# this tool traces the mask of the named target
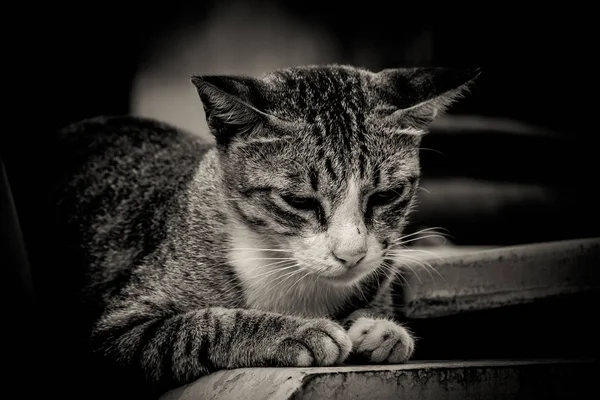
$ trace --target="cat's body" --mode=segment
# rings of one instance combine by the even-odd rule
[[[90,318],[90,345],[98,358],[159,393],[218,369],[241,367],[330,365],[344,361],[352,349],[367,360],[397,362],[408,360],[414,349],[414,340],[406,329],[391,320],[394,316],[390,289],[392,249],[397,247],[418,186],[418,142],[427,123],[453,99],[474,73],[451,75],[445,70],[400,70],[377,74],[348,67],[326,66],[277,71],[262,78],[195,77],[216,145],[155,121],[129,117],[98,118],[70,126],[61,133],[67,173],[58,188],[59,215],[65,226],[73,258],[85,268],[83,310]]]

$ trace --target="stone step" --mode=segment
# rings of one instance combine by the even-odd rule
[[[600,238],[583,239],[484,249],[465,247],[414,248],[407,252],[405,282],[398,280],[399,312],[410,319],[440,317],[469,311],[484,310],[511,305],[530,303],[545,298],[600,290]]]
[[[412,362],[403,365],[385,366],[346,366],[322,368],[278,368],[240,369],[217,372],[163,395],[161,400],[219,400],[352,399],[384,400],[389,399],[443,399],[454,400],[489,399],[565,399],[588,398],[588,392],[594,392],[597,387],[595,380],[600,372],[598,361],[593,360],[484,360],[480,361],[446,361]]]

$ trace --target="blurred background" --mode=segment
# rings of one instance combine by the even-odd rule
[[[68,124],[97,115],[131,114],[157,118],[210,140],[200,102],[189,78],[193,74],[260,74],[278,68],[303,64],[348,63],[374,70],[404,66],[483,66],[483,72],[469,96],[436,123],[422,145],[423,187],[420,210],[414,216],[411,231],[431,226],[447,228],[453,244],[467,246],[497,246],[599,236],[598,209],[597,104],[597,65],[591,61],[597,46],[593,13],[565,5],[528,10],[503,3],[486,3],[485,8],[474,5],[465,10],[422,3],[372,1],[359,3],[313,1],[213,1],[187,2],[172,0],[161,3],[121,2],[88,2],[76,5],[30,5],[24,13],[4,15],[18,23],[7,34],[7,50],[11,55],[3,87],[11,89],[9,112],[4,115],[8,123],[2,133],[3,191],[3,250],[6,299],[20,324],[36,324],[22,316],[31,299],[30,270],[49,268],[47,256],[52,249],[52,232],[43,200],[48,191],[46,173],[56,162],[50,149],[55,131]],[[48,327],[36,326],[33,331]]]

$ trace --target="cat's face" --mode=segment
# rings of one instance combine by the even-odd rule
[[[341,284],[353,283],[377,269],[386,257],[386,250],[398,242],[416,198],[419,178],[419,143],[426,126],[457,93],[455,89],[465,83],[464,76],[450,85],[446,80],[431,88],[436,70],[389,70],[378,74],[348,67],[327,66],[299,68],[277,71],[257,79],[221,77],[214,81],[204,78],[195,82],[205,105],[209,125],[217,139],[228,192],[228,203],[237,221],[259,237],[262,245],[257,248],[272,249],[273,258],[288,258],[298,268],[322,279]]]

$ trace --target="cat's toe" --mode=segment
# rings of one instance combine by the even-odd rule
[[[309,367],[314,365],[314,359],[312,351],[304,344],[295,339],[287,338],[280,343],[277,349],[277,359],[274,365],[284,367]]]
[[[312,320],[302,325],[297,331],[295,335],[296,340],[305,345],[311,354],[313,361],[312,365],[317,366],[327,366],[342,362],[346,359],[352,348],[352,342],[343,328],[338,324],[332,321],[321,319],[316,320]]]
[[[415,346],[414,339],[405,330],[403,334],[399,335],[398,340],[392,349],[387,359],[387,362],[392,364],[403,363],[409,360],[412,356],[414,352]]]
[[[276,350],[275,355],[276,359],[274,364],[278,366],[307,367],[312,366],[328,366],[343,362],[349,354],[352,348],[352,342],[343,328],[338,324],[332,321],[324,319],[316,319],[312,320],[305,320],[295,327],[289,336],[285,337],[279,344]]]
[[[400,363],[405,362],[411,358],[414,352],[415,344],[414,340],[410,333],[402,326],[390,320],[384,319],[359,318],[348,330],[348,334],[353,344],[353,351],[358,358],[368,361],[378,363]]]

